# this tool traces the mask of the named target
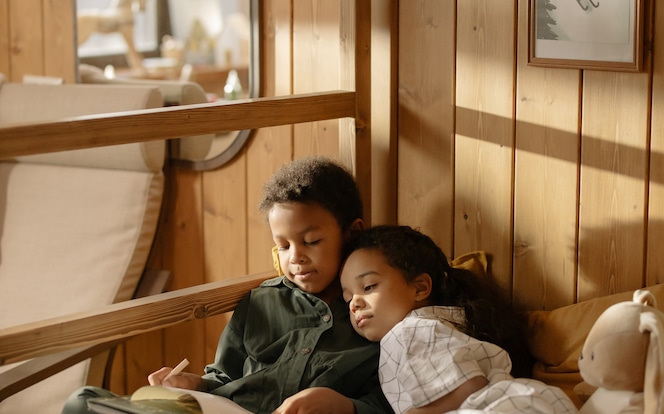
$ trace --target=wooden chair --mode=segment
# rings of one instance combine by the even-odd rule
[[[51,153],[3,159],[0,165],[0,328],[7,328],[131,299],[144,272],[156,230],[164,188],[165,141],[153,141],[98,148]],[[92,114],[161,107],[163,98],[157,88],[151,87],[16,84],[0,81],[0,125],[33,122]],[[0,413],[23,413],[28,406],[32,412],[58,413],[72,388],[89,383],[101,385],[107,354],[91,361],[88,353],[82,362],[0,403]],[[43,361],[35,361],[0,367],[0,373],[13,375]]]

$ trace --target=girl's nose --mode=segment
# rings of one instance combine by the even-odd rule
[[[349,303],[349,307],[352,312],[353,312],[362,308],[363,308],[364,304],[363,300],[359,297],[356,295],[354,295]]]

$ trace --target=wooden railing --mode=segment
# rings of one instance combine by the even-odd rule
[[[0,159],[32,154],[167,139],[209,134],[219,132],[258,128],[356,116],[355,92],[339,91],[318,93],[249,99],[227,103],[200,104],[77,117],[36,124],[19,124],[0,128]]]
[[[233,310],[241,298],[267,278],[277,276],[273,271],[210,283],[110,305],[103,308],[40,321],[0,330],[0,363],[5,364],[73,348],[93,345],[125,339],[136,335],[161,329],[185,322],[221,314]]]

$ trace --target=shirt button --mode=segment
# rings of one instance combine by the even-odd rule
[[[331,316],[328,314],[327,314],[322,317],[322,318],[324,322],[329,322],[331,320]]]
[[[306,347],[301,349],[301,354],[305,355],[310,353],[311,351],[311,349]]]

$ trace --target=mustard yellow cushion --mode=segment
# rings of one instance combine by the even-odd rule
[[[530,351],[536,360],[533,370],[533,378],[563,389],[578,406],[583,403],[573,391],[574,386],[582,381],[578,367],[578,358],[588,333],[597,319],[607,308],[615,303],[632,300],[633,291],[629,291],[612,295],[601,297],[556,309],[551,311],[528,311],[528,334]],[[645,288],[655,295],[657,302],[664,305],[664,283]]]

